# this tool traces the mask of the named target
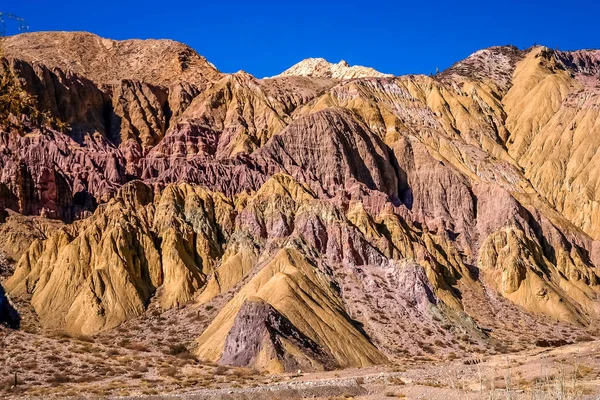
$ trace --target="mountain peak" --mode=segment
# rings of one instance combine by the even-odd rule
[[[215,66],[187,45],[169,39],[143,39],[115,40],[103,38],[88,32],[54,32],[32,32],[6,37],[3,43],[3,49],[7,56],[72,71],[100,83],[106,83],[128,79],[142,80],[152,84],[168,86],[176,82],[186,81],[196,83],[202,83],[218,79],[222,75]]]
[[[351,66],[344,60],[339,61],[337,64],[331,63],[322,58],[307,58],[294,65],[277,76],[303,76],[323,78],[348,79],[370,77],[389,77],[394,75],[382,73],[370,67],[360,66]]]

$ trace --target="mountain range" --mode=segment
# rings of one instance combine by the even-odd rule
[[[18,87],[46,118],[40,123],[28,113],[7,113],[0,123],[0,243],[1,263],[0,319],[40,335],[58,332],[95,337],[168,312],[195,335],[189,349],[198,359],[226,366],[249,367],[274,373],[364,367],[409,359],[469,357],[474,353],[494,354],[539,343],[570,343],[595,331],[600,305],[600,50],[560,51],[538,46],[523,50],[510,46],[486,48],[434,75],[394,76],[363,67],[308,58],[273,78],[258,79],[245,72],[225,74],[188,46],[168,40],[108,40],[88,33],[44,32],[3,38],[3,75],[14,74]]]

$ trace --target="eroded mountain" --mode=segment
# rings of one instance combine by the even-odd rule
[[[6,39],[3,72],[17,74],[25,91],[35,96],[39,108],[67,124],[65,131],[27,123],[0,131],[0,204],[8,210],[0,227],[6,234],[2,242],[8,277],[1,282],[9,297],[31,305],[42,329],[92,335],[115,329],[155,308],[163,311],[195,309],[212,317],[199,331],[193,352],[203,360],[274,371],[324,369],[365,366],[434,353],[466,355],[475,347],[492,352],[508,343],[530,343],[541,337],[568,340],[596,323],[599,311],[600,215],[598,188],[600,153],[600,51],[560,52],[537,46],[526,50],[500,46],[482,50],[437,75],[383,76],[379,74],[287,73],[263,80],[245,73],[223,74],[188,47],[171,41],[112,41],[84,33],[35,33]]]

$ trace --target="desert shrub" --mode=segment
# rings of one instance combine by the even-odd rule
[[[93,343],[96,341],[91,337],[83,335],[82,335],[74,337],[81,342]]]
[[[56,374],[47,379],[48,384],[49,383],[58,384],[71,382],[71,378],[69,375],[56,373]]]
[[[423,343],[421,346],[421,349],[428,353],[433,354],[435,353],[435,350],[428,344]]]
[[[174,367],[172,366],[170,367],[163,368],[160,370],[160,374],[166,376],[173,377],[177,374],[178,370]]]
[[[227,367],[221,366],[217,366],[215,369],[214,374],[217,375],[225,375],[227,373],[228,369]]]
[[[577,342],[589,342],[594,340],[594,338],[589,335],[584,335],[586,334],[578,336],[575,340]]]
[[[175,344],[175,345],[169,346],[168,354],[182,359],[183,360],[196,360],[196,356],[193,355],[184,344]]]
[[[185,353],[189,353],[189,352],[186,346],[182,344],[177,344],[169,346],[169,354],[175,356],[180,355]]]
[[[116,356],[120,354],[120,352],[116,349],[110,349],[105,353],[109,356]]]
[[[405,382],[399,377],[388,377],[387,380],[389,383],[395,385],[400,386],[405,385]]]
[[[576,378],[580,379],[585,377],[593,372],[594,369],[592,367],[585,365],[578,365],[576,369]]]
[[[148,347],[144,344],[142,343],[136,342],[134,343],[130,343],[124,346],[125,348],[136,351],[143,352],[148,352],[150,351]]]

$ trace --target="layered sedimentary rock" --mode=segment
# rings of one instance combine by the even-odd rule
[[[109,330],[156,307],[162,311],[179,308],[215,309],[214,317],[197,340],[198,357],[227,365],[249,366],[272,371],[313,370],[366,366],[429,353],[434,343],[440,355],[466,351],[459,341],[466,336],[476,347],[552,333],[547,322],[585,328],[597,320],[600,256],[596,162],[600,140],[598,128],[600,54],[594,51],[560,52],[538,47],[526,50],[500,46],[482,50],[435,76],[416,75],[397,77],[361,72],[344,65],[301,68],[271,79],[257,79],[246,73],[222,74],[185,46],[166,41],[107,41],[88,34],[44,34],[16,36],[7,41],[9,65],[23,80],[23,89],[37,96],[39,107],[67,124],[64,133],[45,126],[0,132],[0,205],[10,210],[0,228],[9,238],[0,244],[14,262],[14,273],[2,283],[9,296],[29,300],[44,327],[82,334]],[[48,225],[30,222],[40,216],[62,220]],[[30,221],[24,231],[14,231],[19,217]],[[17,238],[27,238],[30,247],[16,245]]]

